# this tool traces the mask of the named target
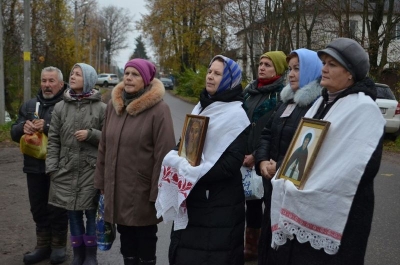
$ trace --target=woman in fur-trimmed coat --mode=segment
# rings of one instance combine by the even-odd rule
[[[261,134],[259,145],[256,151],[256,163],[255,168],[258,174],[264,176],[263,180],[265,192],[264,197],[265,201],[264,218],[262,226],[258,249],[258,265],[268,264],[267,257],[271,242],[271,223],[270,218],[271,198],[272,190],[271,179],[282,162],[300,121],[315,101],[321,94],[322,87],[320,85],[320,81],[322,64],[316,52],[306,49],[299,49],[293,51],[288,55],[287,59],[289,66],[289,71],[288,78],[290,83],[284,87],[280,95],[282,100],[278,106],[276,111],[266,125]]]
[[[95,176],[95,187],[101,190],[104,195],[105,209],[105,221],[117,224],[117,229],[120,234],[121,250],[125,264],[156,264],[156,260],[157,224],[161,221],[156,218],[155,203],[158,191],[158,181],[163,158],[175,145],[172,117],[168,105],[162,100],[165,93],[164,87],[160,80],[154,78],[156,70],[153,64],[146,60],[140,59],[133,59],[125,64],[124,80],[113,89],[111,99],[107,107],[105,122],[99,147],[99,151]]]

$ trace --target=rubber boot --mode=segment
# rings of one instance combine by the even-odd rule
[[[23,260],[24,264],[34,264],[49,258],[51,253],[51,231],[49,230],[43,230],[37,229],[36,232],[37,240],[37,244],[34,250],[25,254]]]
[[[84,235],[83,238],[86,248],[85,254],[86,256],[83,265],[97,265],[97,245],[96,236],[92,236]]]
[[[79,236],[72,236],[70,237],[72,248],[73,246],[73,260],[71,264],[72,265],[82,265],[85,259],[85,246],[83,242],[83,236],[81,235]]]
[[[138,265],[138,259],[135,257],[124,257],[124,265]]]
[[[150,260],[146,260],[139,258],[139,260],[138,265],[156,265],[156,257],[153,258],[155,259]]]
[[[245,244],[244,255],[245,261],[249,261],[256,260],[258,256],[258,244],[260,233],[260,229],[254,228],[246,228],[245,237]]]
[[[52,232],[52,236],[51,247],[52,251],[50,257],[50,263],[53,264],[58,264],[63,263],[66,259],[66,250],[67,234],[67,230],[63,231],[57,231],[53,229]]]

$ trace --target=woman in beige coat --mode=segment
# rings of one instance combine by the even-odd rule
[[[113,89],[111,99],[107,107],[106,116],[101,138],[95,176],[95,187],[103,191],[105,204],[105,221],[117,224],[117,229],[120,234],[121,250],[125,264],[156,264],[156,260],[157,224],[161,221],[156,218],[155,203],[158,191],[158,181],[163,158],[175,145],[172,117],[168,106],[162,99],[165,93],[164,85],[158,79],[154,79],[156,70],[153,64],[146,60],[140,59],[134,59],[126,63],[124,73],[124,80]]]

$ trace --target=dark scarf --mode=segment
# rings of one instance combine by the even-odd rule
[[[134,100],[138,98],[142,95],[143,95],[146,90],[147,89],[142,89],[139,91],[135,93],[127,93],[124,88],[123,90],[123,94],[122,96],[124,103],[125,108],[127,106]]]
[[[227,102],[238,101],[243,101],[242,91],[242,87],[241,84],[240,84],[235,87],[231,89],[216,94],[210,97],[209,96],[208,92],[204,88],[200,96],[200,103],[202,107],[202,109],[204,109],[211,104],[217,101]]]

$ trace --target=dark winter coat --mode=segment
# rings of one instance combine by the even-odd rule
[[[21,138],[24,134],[24,125],[26,120],[30,120],[34,119],[34,115],[36,108],[36,103],[40,101],[39,112],[39,118],[44,119],[45,123],[43,130],[44,134],[47,136],[49,130],[52,112],[54,108],[55,104],[62,100],[64,91],[68,88],[68,85],[65,83],[63,88],[51,99],[44,99],[42,91],[40,88],[36,97],[31,99],[23,104],[20,108],[18,118],[11,128],[11,136],[13,141],[19,143]],[[24,154],[24,164],[23,171],[24,173],[39,174],[44,174],[46,169],[45,166],[45,160],[35,158]]]
[[[170,264],[177,265],[244,265],[243,251],[244,247],[245,201],[240,170],[245,153],[245,136],[242,132],[230,145],[209,171],[196,184],[186,200],[189,222],[185,230],[172,231],[169,253]],[[233,91],[228,90],[210,99],[203,90],[200,101],[203,108],[215,101],[223,101],[228,102],[240,100],[241,86]]]
[[[145,93],[131,102],[125,107],[123,98],[124,84],[120,83],[112,90],[112,97],[107,106],[105,122],[99,147],[99,151],[95,176],[95,187],[104,191],[105,213],[105,220],[112,223],[129,226],[145,226],[157,224],[161,221],[156,218],[155,202],[158,194],[158,182],[163,158],[175,145],[175,141],[172,118],[168,105],[162,100],[165,93],[164,87],[160,80],[154,78]]]
[[[251,123],[251,125],[247,131],[247,137],[246,154],[252,154],[257,147],[258,142],[261,132],[269,119],[279,100],[279,95],[281,91],[284,86],[284,82],[285,78],[281,77],[273,83],[271,84],[260,87],[257,87],[259,81],[255,80],[248,85],[247,86],[244,91],[244,104],[246,112]]]
[[[263,130],[259,142],[259,146],[255,152],[255,167],[257,174],[261,175],[260,166],[261,161],[273,159],[276,163],[276,169],[278,169],[282,163],[284,157],[301,119],[320,95],[322,88],[319,84],[320,80],[315,80],[301,88],[294,93],[289,85],[285,86],[281,93],[281,102]],[[271,244],[271,227],[270,214],[272,187],[270,180],[263,178],[265,207],[264,212],[264,220],[262,224],[261,234],[259,242],[259,265],[267,264],[266,257]],[[296,103],[296,106],[288,117],[281,117],[288,105]]]
[[[379,170],[382,153],[383,137],[382,137],[374,153],[372,154],[363,174],[351,206],[347,222],[342,235],[341,244],[338,253],[334,255],[327,254],[322,250],[317,250],[311,247],[309,243],[300,244],[296,238],[279,247],[276,251],[270,247],[268,258],[268,262],[258,264],[279,265],[318,265],[322,264],[327,265],[360,265],[364,264],[364,259],[373,216],[374,200],[373,180]],[[373,81],[368,78],[358,82],[351,87],[343,91],[333,102],[328,104],[328,96],[325,88],[322,93],[326,104],[322,104],[317,113],[313,118],[322,119],[337,100],[351,94],[362,92],[369,96],[374,100],[376,99],[376,90]]]
[[[80,210],[95,209],[97,206],[97,201],[95,197],[98,191],[93,187],[93,177],[96,164],[97,151],[104,119],[106,104],[101,101],[101,94],[97,90],[93,90],[93,95],[78,100],[70,96],[70,89],[64,92],[64,100],[56,104],[53,110],[51,124],[49,132],[48,153],[46,159],[46,172],[51,174],[51,183],[49,193],[49,203],[56,206],[64,208],[68,210]],[[88,129],[87,139],[84,141],[78,141],[74,135],[75,131]]]

